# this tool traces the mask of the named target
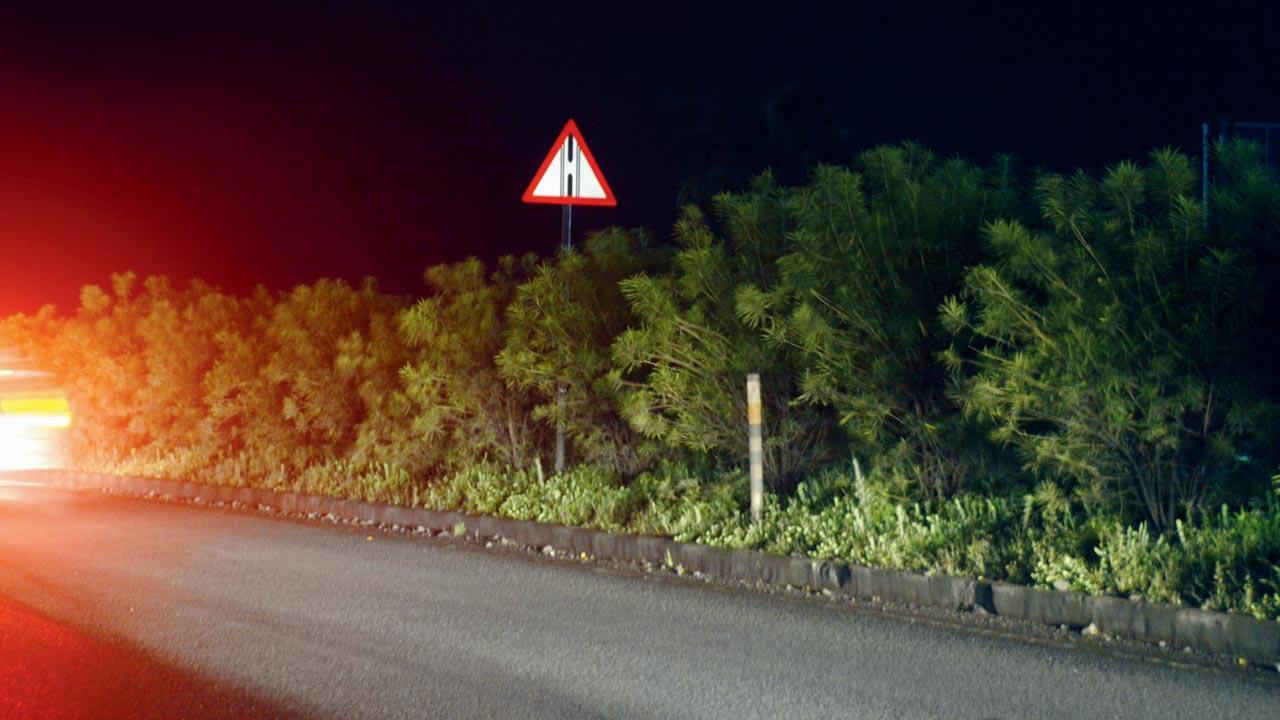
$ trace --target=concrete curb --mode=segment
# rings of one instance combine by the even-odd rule
[[[680,542],[661,537],[629,535],[557,525],[250,488],[205,485],[148,478],[45,470],[39,474],[53,485],[207,503],[235,503],[298,515],[335,518],[373,524],[452,532],[462,523],[466,535],[482,539],[501,538],[532,548],[551,548],[555,553],[673,567],[710,576],[756,584],[824,590],[851,598],[983,612],[1020,620],[1079,629],[1091,625],[1109,635],[1241,658],[1253,663],[1280,667],[1280,622],[1190,608],[1035,588],[1000,582],[991,583],[967,577],[927,576],[906,571],[856,566],[804,557],[787,557]]]

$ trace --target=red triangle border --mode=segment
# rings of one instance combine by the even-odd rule
[[[546,157],[526,189],[522,197],[523,202],[541,204],[600,206],[617,206],[617,200],[605,178],[574,120],[570,118],[553,143]],[[588,164],[599,180],[601,188],[605,193],[605,198],[555,197],[534,197],[532,192],[547,171],[564,141],[571,134]]]

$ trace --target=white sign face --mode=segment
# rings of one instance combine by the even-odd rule
[[[524,202],[537,203],[615,206],[616,199],[584,141],[574,121],[570,120],[564,128],[523,196]]]

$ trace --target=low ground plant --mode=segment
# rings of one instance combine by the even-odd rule
[[[798,485],[790,496],[766,495],[762,522],[753,524],[747,511],[746,478],[740,469],[719,470],[664,463],[628,481],[609,468],[583,465],[561,474],[548,474],[539,462],[520,470],[495,462],[480,462],[427,485],[416,481],[402,468],[390,464],[362,465],[336,460],[312,467],[296,478],[276,482],[268,475],[220,474],[223,482],[623,532],[658,535],[688,542],[935,574],[965,575],[1246,614],[1280,620],[1280,498],[1250,509],[1198,513],[1162,534],[1142,523],[1132,526],[1115,517],[1091,515],[1050,482],[1022,496],[960,495],[944,501],[914,502],[897,495],[894,479],[873,473],[865,478],[851,467],[831,467]],[[216,481],[187,453],[86,460],[84,470]]]
[[[1217,610],[1245,612],[1261,618],[1280,618],[1280,509],[1274,505],[1232,512],[1224,505],[1217,513],[1205,512],[1177,522],[1173,532],[1157,535],[1144,523],[1132,527],[1115,523],[1103,526],[1091,554],[1062,554],[1038,563],[1032,577],[1041,584],[1065,583],[1072,588],[1096,594],[1114,594]]]
[[[547,474],[539,462],[526,469],[511,469],[499,463],[481,463],[449,475],[419,494],[419,503],[427,507],[615,531],[662,535],[691,541],[707,528],[737,513],[739,502],[732,489],[736,483],[719,480],[705,486],[680,466],[665,464],[626,483],[610,468],[583,465],[560,474]]]
[[[1017,520],[1007,500],[962,495],[934,503],[911,503],[893,499],[875,478],[861,478],[849,468],[834,468],[800,484],[790,499],[767,498],[762,522],[754,525],[740,512],[704,532],[698,539],[712,545],[758,549],[778,554],[798,554],[859,564],[912,570],[927,573],[969,574],[986,577],[1003,576],[1010,544],[1006,540]]]

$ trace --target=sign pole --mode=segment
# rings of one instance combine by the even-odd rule
[[[561,244],[563,249],[567,250],[572,250],[572,204],[566,204],[562,206],[562,223]]]
[[[564,419],[567,389],[565,382],[561,381],[557,386],[557,416],[555,446],[555,474],[564,472],[566,459],[566,444],[564,424]],[[562,248],[566,256],[572,250],[572,204],[564,204],[562,208]]]

